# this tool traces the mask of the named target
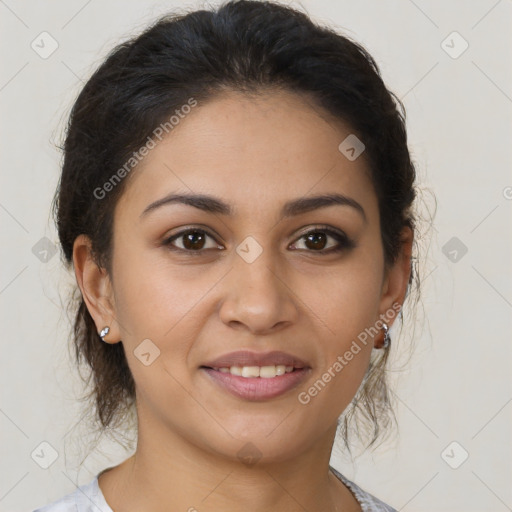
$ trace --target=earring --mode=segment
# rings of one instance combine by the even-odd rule
[[[383,323],[384,335],[384,339],[382,347],[379,347],[383,349],[388,349],[390,345],[391,341],[391,338],[389,334],[389,328],[387,324],[385,323]]]
[[[104,336],[105,337],[109,332],[110,330],[111,329],[107,326],[103,328],[99,334],[100,338],[105,342]]]

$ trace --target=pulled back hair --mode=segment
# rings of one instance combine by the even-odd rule
[[[233,0],[213,9],[162,16],[141,34],[115,47],[86,83],[72,107],[64,138],[62,172],[53,202],[53,211],[66,267],[71,268],[74,241],[81,233],[90,237],[94,260],[112,276],[113,213],[118,200],[129,181],[129,176],[118,184],[103,198],[94,194],[146,141],[155,129],[192,97],[201,105],[226,91],[256,94],[265,90],[288,91],[308,96],[318,110],[348,124],[365,146],[365,154],[379,205],[381,234],[386,266],[395,262],[401,248],[401,231],[406,225],[415,231],[415,217],[412,207],[416,194],[415,181],[416,173],[408,150],[403,103],[384,85],[376,62],[362,46],[329,28],[318,26],[305,14],[287,6],[265,1]],[[68,304],[73,317],[73,345],[77,363],[85,362],[91,391],[85,398],[93,403],[95,423],[103,433],[122,424],[135,409],[135,384],[121,343],[103,344],[77,286]],[[355,420],[354,433],[372,446],[395,418],[386,379],[387,350],[376,350],[357,394],[337,422],[348,451],[350,423]],[[414,281],[419,293],[419,281],[413,260],[407,295]]]

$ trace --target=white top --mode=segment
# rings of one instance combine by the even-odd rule
[[[35,512],[114,512],[107,503],[98,484],[98,476],[102,473],[100,472],[90,483],[80,486],[73,492],[47,505],[32,511]],[[397,512],[397,510],[386,504],[372,495],[363,490],[357,485],[349,480],[331,466],[333,472],[352,492],[361,507],[362,512]]]

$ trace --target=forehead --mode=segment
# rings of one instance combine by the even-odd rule
[[[251,96],[235,92],[225,93],[203,104],[199,103],[190,113],[182,117],[178,125],[155,146],[133,171],[126,189],[118,204],[118,209],[140,214],[148,203],[172,192],[211,194],[223,198],[233,206],[236,214],[261,212],[278,209],[285,200],[320,193],[340,192],[353,197],[370,210],[375,207],[375,199],[364,155],[351,162],[338,149],[341,142],[352,133],[349,126],[329,116],[307,96],[281,91],[274,91]]]

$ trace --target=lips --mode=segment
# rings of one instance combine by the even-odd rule
[[[280,351],[275,351],[260,353],[243,350],[223,355],[200,366],[200,369],[210,382],[229,393],[245,400],[258,401],[273,399],[289,392],[307,379],[311,369],[307,363],[296,356]]]
[[[285,365],[283,366],[291,366],[297,369],[309,368],[308,364],[298,357],[281,351],[272,351],[263,353],[259,353],[247,350],[242,350],[225,354],[213,360],[209,361],[200,366],[208,368],[227,368],[235,366],[240,367],[257,366],[259,367]]]

